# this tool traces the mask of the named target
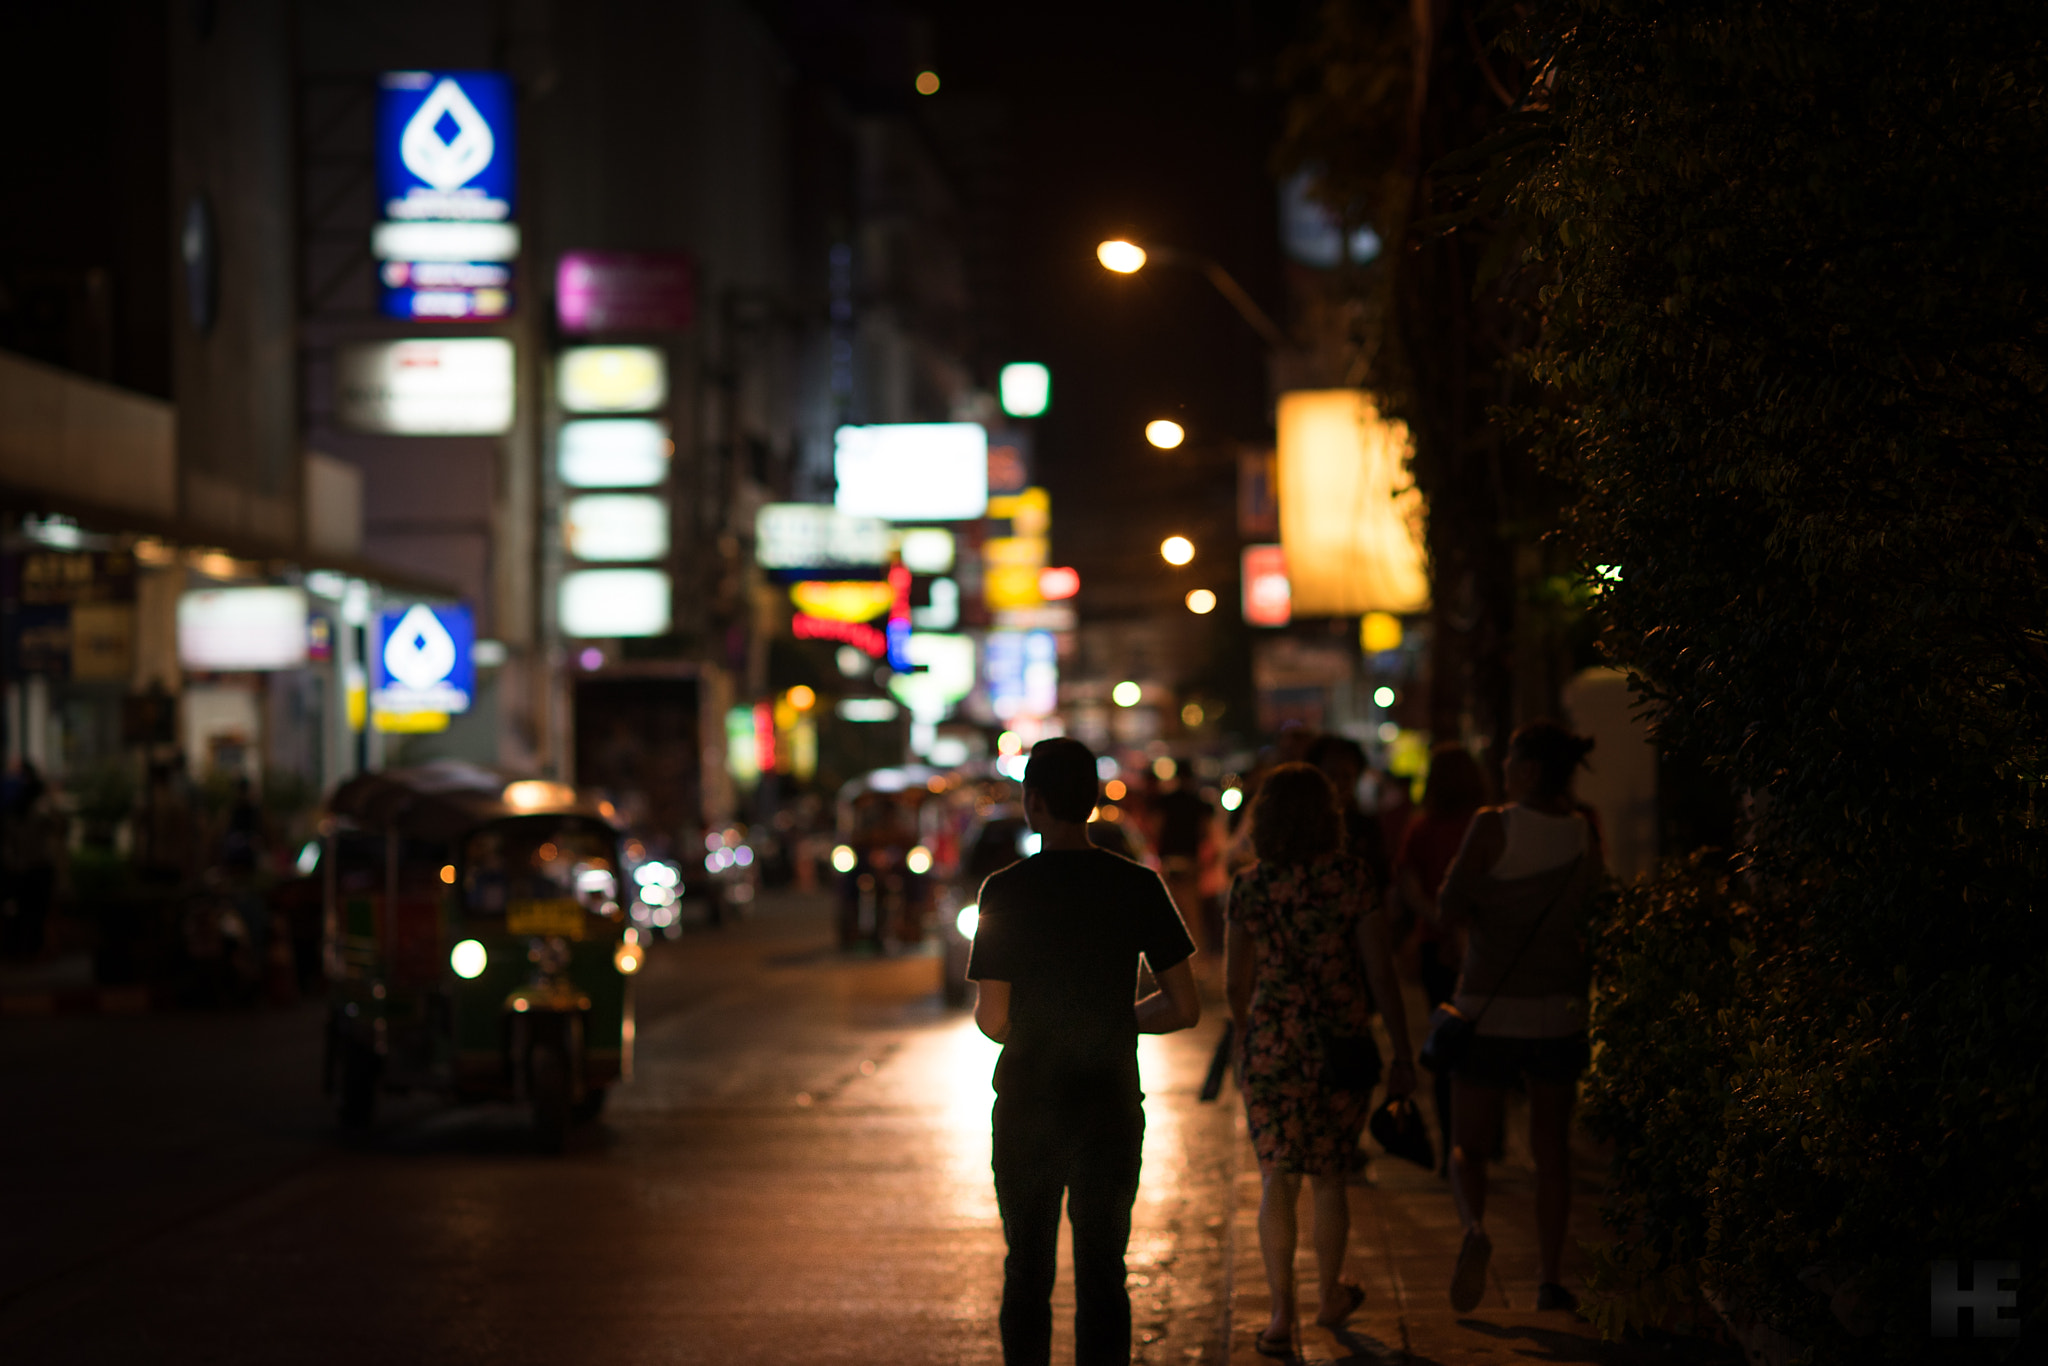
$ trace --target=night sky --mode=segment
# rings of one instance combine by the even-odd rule
[[[1093,257],[1096,242],[1115,235],[1207,254],[1228,268],[1269,312],[1282,315],[1271,149],[1278,135],[1280,104],[1273,82],[1274,59],[1303,23],[1296,5],[1128,3],[1108,5],[1054,4],[961,7],[938,18],[932,58],[946,85],[922,112],[938,120],[946,97],[998,99],[1007,115],[1010,167],[1007,256],[1013,272],[990,320],[1008,359],[1041,359],[1054,373],[1054,402],[1038,431],[1039,475],[1054,494],[1055,560],[1074,563],[1084,576],[1083,612],[1094,618],[1137,606],[1132,590],[1167,602],[1204,581],[1231,603],[1235,555],[1203,556],[1210,578],[1162,575],[1156,547],[1171,532],[1234,536],[1231,457],[1237,443],[1271,440],[1263,344],[1206,280],[1189,270],[1149,267],[1134,277],[1112,276]],[[1144,443],[1143,424],[1164,415],[1188,428],[1188,445],[1168,455]]]

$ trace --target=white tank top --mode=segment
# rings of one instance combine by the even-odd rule
[[[1587,851],[1589,826],[1580,814],[1554,815],[1515,804],[1504,808],[1505,833],[1503,853],[1490,872],[1497,879],[1522,877],[1561,867]],[[1459,990],[1453,1000],[1458,1009],[1470,1016],[1481,1012],[1477,1033],[1497,1037],[1546,1038],[1574,1035],[1586,1029],[1587,1001],[1579,996],[1497,997],[1492,999]]]
[[[1503,852],[1490,872],[1494,878],[1503,880],[1524,877],[1563,866],[1586,852],[1588,831],[1584,818],[1578,814],[1554,815],[1513,803],[1503,810],[1505,833]]]

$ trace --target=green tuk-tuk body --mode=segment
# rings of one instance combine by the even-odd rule
[[[447,762],[359,777],[335,791],[324,836],[326,964],[330,985],[328,1077],[346,1126],[367,1125],[382,1090],[434,1090],[460,1098],[529,1102],[544,1143],[559,1148],[572,1122],[598,1113],[609,1085],[630,1076],[633,1027],[632,978],[647,952],[622,911],[619,835],[607,807],[561,783],[508,778],[472,765]]]

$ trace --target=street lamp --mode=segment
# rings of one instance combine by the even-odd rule
[[[1195,546],[1186,536],[1174,535],[1163,541],[1160,547],[1161,556],[1170,564],[1176,566],[1184,566],[1191,562],[1195,554]]]
[[[1109,240],[1099,244],[1097,250],[1098,261],[1107,269],[1120,274],[1131,274],[1142,268],[1147,260],[1147,253],[1135,244],[1122,240]]]
[[[1200,271],[1262,338],[1275,348],[1284,347],[1285,340],[1278,326],[1221,265],[1206,256],[1156,245],[1149,251],[1122,238],[1100,242],[1097,248],[1098,261],[1107,269],[1120,274],[1135,274],[1152,259],[1164,264],[1189,267]]]
[[[1148,423],[1144,429],[1146,438],[1151,445],[1162,450],[1169,450],[1179,447],[1185,439],[1185,429],[1179,424],[1167,419],[1157,419]]]

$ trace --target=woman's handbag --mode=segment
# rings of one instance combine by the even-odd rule
[[[1427,1170],[1435,1168],[1435,1151],[1428,1132],[1417,1107],[1409,1097],[1386,1100],[1369,1118],[1368,1129],[1387,1154],[1405,1159]]]
[[[1573,861],[1571,874],[1535,921],[1491,993],[1475,1015],[1467,1016],[1449,1001],[1437,1005],[1430,1017],[1430,1029],[1418,1056],[1422,1065],[1440,1074],[1453,1070],[1463,1061],[1477,1035],[1478,1024],[1520,962],[1551,912],[1561,901],[1575,878],[1583,855]]]

